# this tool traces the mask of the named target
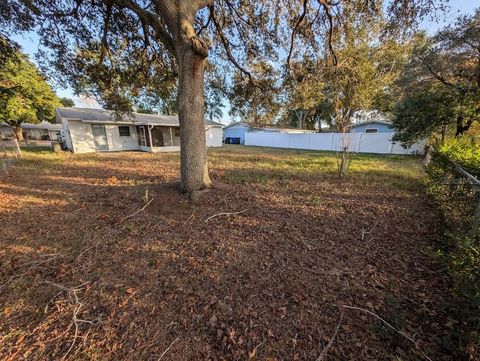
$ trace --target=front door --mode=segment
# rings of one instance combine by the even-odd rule
[[[150,140],[149,131],[147,127],[148,126],[137,126],[138,144],[142,147],[150,147]]]
[[[101,151],[108,150],[108,144],[106,135],[105,126],[103,125],[92,125],[92,131],[95,145],[95,149]]]

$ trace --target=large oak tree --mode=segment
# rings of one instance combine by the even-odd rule
[[[231,73],[233,67],[250,80],[250,86],[257,86],[249,65],[261,62],[286,63],[300,59],[305,55],[313,56],[330,47],[325,47],[335,26],[336,14],[347,4],[357,13],[377,14],[383,11],[385,3],[380,0],[333,1],[329,0],[151,0],[5,0],[0,5],[0,24],[19,31],[35,28],[57,73],[78,92],[89,92],[99,97],[107,107],[121,111],[128,111],[132,105],[131,99],[147,86],[160,87],[174,79],[178,81],[178,107],[181,136],[181,187],[183,191],[194,191],[209,186],[211,182],[208,173],[204,128],[204,73],[208,58]],[[436,0],[393,0],[388,2],[389,31],[404,30],[433,6]]]

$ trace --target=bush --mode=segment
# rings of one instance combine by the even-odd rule
[[[428,176],[428,190],[443,214],[447,228],[446,239],[439,252],[452,278],[452,287],[453,301],[451,305],[452,313],[458,322],[454,337],[459,343],[460,348],[469,360],[480,358],[480,229],[478,217],[476,213],[480,196],[480,187],[459,174],[449,159],[454,161],[470,173],[476,176],[480,176],[480,147],[473,138],[463,138],[448,140],[433,153],[431,164],[427,167]]]
[[[466,136],[448,139],[439,147],[439,152],[458,163],[473,175],[480,176],[480,141],[478,137]]]

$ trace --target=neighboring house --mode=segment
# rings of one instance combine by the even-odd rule
[[[314,133],[314,130],[306,130],[294,128],[282,128],[278,126],[270,124],[266,125],[252,125],[248,123],[244,122],[235,122],[223,128],[224,138],[226,144],[245,144],[245,133],[250,132],[262,131],[263,132],[288,133]]]
[[[349,127],[349,132],[354,133],[394,133],[395,131],[392,124],[386,121],[366,121],[353,124]]]
[[[5,139],[14,138],[15,136],[13,130],[9,124],[1,122],[0,125],[0,139]]]
[[[38,124],[25,123],[21,123],[21,127],[24,139],[33,140],[41,140],[54,141],[58,140],[57,134],[62,130],[62,126],[59,124],[54,124],[47,122],[42,122]]]
[[[228,144],[245,144],[245,133],[251,129],[251,126],[245,123],[239,122],[235,122],[223,128],[225,143]]]
[[[112,112],[108,110],[70,107],[71,108],[56,108],[56,123],[61,123],[67,149],[75,153],[81,153],[101,151],[122,151],[137,150],[153,152],[176,151],[180,150],[180,132],[178,116],[171,116],[152,114],[131,113],[123,115],[121,119],[117,120]],[[211,121],[206,121],[205,126],[207,146],[215,147],[222,146],[223,131],[222,124]]]

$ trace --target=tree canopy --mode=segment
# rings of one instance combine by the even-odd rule
[[[63,107],[73,107],[75,106],[75,102],[71,99],[66,97],[63,97],[59,99],[59,100]]]
[[[479,121],[480,113],[480,8],[474,15],[459,17],[455,24],[440,31],[433,37],[429,38],[424,35],[419,35],[416,46],[399,82],[400,94],[400,101],[396,107],[394,124],[397,130],[396,139],[408,144],[438,132],[449,132],[456,136],[460,135],[469,129],[474,123]]]
[[[33,63],[25,55],[20,52],[17,45],[12,43],[6,37],[0,37],[0,43],[3,49],[7,49],[7,52],[2,50],[2,60],[0,64],[0,120],[12,126],[16,131],[17,137],[20,133],[19,130],[20,124],[24,122],[37,123],[44,121],[53,121],[55,116],[55,108],[61,106],[60,101],[44,77]]]

